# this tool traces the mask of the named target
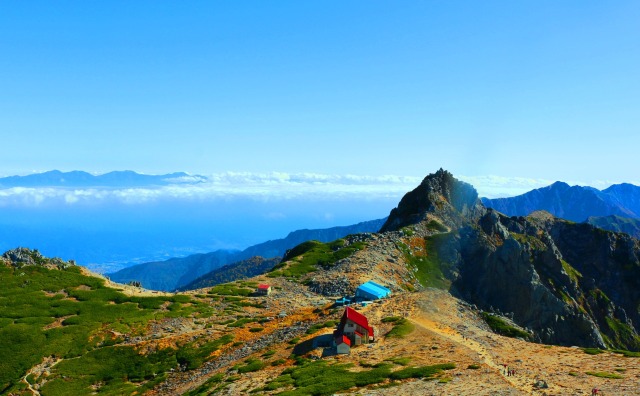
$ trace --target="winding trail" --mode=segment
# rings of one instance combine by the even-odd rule
[[[27,371],[25,376],[23,377],[21,382],[25,383],[27,385],[27,389],[34,395],[36,396],[40,396],[40,395],[39,391],[33,388],[31,384],[27,379],[28,376],[32,373],[30,368],[30,370]]]
[[[494,370],[501,374],[502,378],[514,388],[526,394],[544,394],[533,388],[532,384],[533,380],[520,376],[505,376],[503,373],[503,366],[495,362],[492,356],[482,344],[474,340],[468,338],[464,338],[459,332],[452,328],[442,324],[424,318],[414,317],[409,319],[415,324],[423,328],[433,332],[452,341],[457,344],[468,348],[477,353],[485,364]]]

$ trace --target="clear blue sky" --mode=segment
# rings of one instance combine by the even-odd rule
[[[267,171],[373,175],[388,174],[422,176],[443,166],[456,174],[540,178],[552,180],[638,180],[638,150],[640,142],[640,2],[636,1],[366,1],[103,1],[6,1],[0,3],[0,132],[2,147],[0,173],[7,174],[53,169],[103,172],[121,168],[151,173],[178,171],[205,173],[229,171],[263,172]]]

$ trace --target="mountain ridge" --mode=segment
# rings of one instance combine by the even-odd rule
[[[112,171],[107,173],[95,175],[84,171],[74,171],[64,172],[57,170],[50,171],[21,176],[10,176],[0,178],[0,188],[32,187],[145,187],[169,185],[179,183],[201,183],[207,181],[206,177],[199,175],[193,175],[183,172],[175,172],[167,174],[153,175],[141,174],[130,170],[120,171]]]
[[[564,218],[572,221],[581,222],[592,216],[599,217],[614,215],[625,217],[640,218],[640,187],[627,183],[613,185],[602,191],[592,187],[574,186],[558,181],[548,186],[530,191],[514,197],[490,199],[482,198],[482,202],[486,207],[490,207],[510,216],[525,216],[536,210],[545,210],[558,217]]]

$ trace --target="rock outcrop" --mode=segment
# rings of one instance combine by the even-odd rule
[[[11,266],[16,268],[20,268],[26,266],[40,266],[52,269],[60,269],[70,267],[75,265],[75,262],[71,261],[65,261],[59,258],[48,258],[42,255],[38,250],[34,250],[27,248],[21,247],[7,251],[0,256],[0,265]]]
[[[452,174],[447,171],[441,169],[434,174],[428,175],[417,188],[405,195],[396,208],[392,210],[387,220],[380,230],[382,232],[393,230],[398,230],[406,226],[419,224],[428,220],[430,215],[436,215],[439,221],[448,227],[455,228],[460,226],[466,222],[477,218],[485,211],[476,191],[470,184],[455,179]],[[434,229],[433,222],[430,227]]]

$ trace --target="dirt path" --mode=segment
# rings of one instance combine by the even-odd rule
[[[40,396],[39,391],[32,386],[27,379],[28,376],[32,374],[36,377],[43,378],[43,375],[47,375],[53,367],[64,359],[61,358],[45,357],[41,363],[36,365],[29,369],[21,380],[21,381],[27,385],[27,389],[35,396]],[[39,381],[40,386],[46,383],[46,379],[45,381]]]
[[[532,388],[534,380],[521,375],[513,376],[508,376],[504,375],[504,367],[500,364],[496,363],[489,351],[480,343],[467,337],[463,337],[459,332],[452,328],[442,324],[423,318],[416,317],[409,319],[415,324],[433,332],[461,346],[463,346],[477,353],[483,363],[495,371],[501,374],[502,378],[514,388],[522,392],[529,394],[544,394]],[[557,390],[549,388],[548,391],[555,391]]]
[[[22,382],[26,384],[27,385],[27,389],[34,395],[36,396],[40,396],[40,394],[38,390],[34,389],[27,379],[28,376],[31,375],[31,370],[28,370],[26,374],[22,379]]]

